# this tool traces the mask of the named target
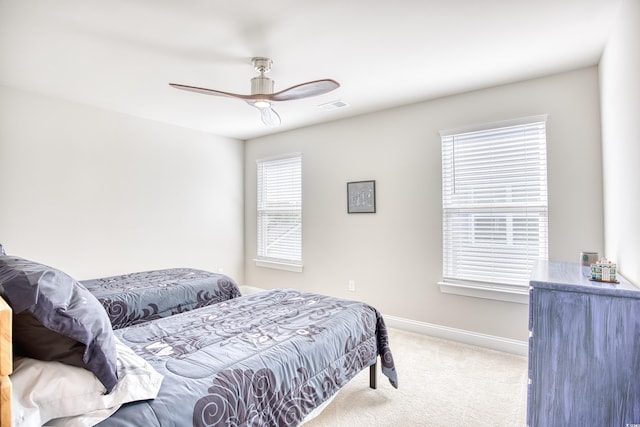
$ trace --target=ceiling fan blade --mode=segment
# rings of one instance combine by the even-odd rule
[[[272,101],[282,101],[300,99],[319,95],[327,93],[340,87],[339,83],[330,79],[324,79],[322,80],[312,81],[293,86],[270,95],[266,98]]]
[[[270,107],[265,108],[259,108],[261,114],[261,118],[264,124],[270,127],[275,127],[280,125],[281,121],[280,116]]]
[[[239,94],[211,89],[185,85],[173,83],[169,83],[169,85],[175,88],[187,91],[195,92],[210,95],[230,97],[238,98],[246,100],[250,100],[255,98],[256,96]]]

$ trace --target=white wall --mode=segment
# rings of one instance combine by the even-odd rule
[[[600,63],[602,115],[602,129],[605,219],[605,249],[607,257],[617,262],[620,272],[633,283],[640,286],[640,2],[636,0],[625,0],[622,5],[611,35]]]
[[[459,296],[441,293],[437,284],[441,277],[441,159],[439,131],[470,125],[548,113],[548,158],[551,259],[577,261],[581,250],[603,251],[603,230],[600,129],[597,67],[592,67],[549,77],[459,95],[246,141],[245,230],[245,284],[263,287],[294,287],[368,302],[385,314],[422,322],[523,341],[527,339],[528,305]],[[252,261],[256,253],[255,230],[255,159],[299,151],[303,156],[303,274],[256,267]],[[375,178],[377,191],[377,214],[346,214],[346,182]],[[356,281],[356,292],[346,291],[349,279]]]
[[[440,130],[531,115],[548,114],[548,137],[550,204],[550,258],[575,261],[580,250],[604,251],[598,75],[595,67],[548,77],[454,96],[248,141],[233,140],[0,87],[0,240],[10,253],[55,265],[80,279],[146,269],[185,265],[213,270],[221,267],[241,284],[269,287],[287,286],[367,301],[387,314],[417,321],[520,340],[527,338],[527,305],[442,294],[436,285],[441,276],[441,227]],[[255,159],[290,152],[303,152],[304,208],[304,272],[300,274],[255,267],[251,261],[255,256]],[[371,216],[346,214],[346,181],[376,179],[379,211]],[[634,170],[616,185],[632,180],[625,189],[637,193],[638,172]],[[347,292],[347,281],[356,280],[356,293]],[[637,155],[637,144],[623,155]]]
[[[243,174],[244,142],[216,136],[6,88],[0,87],[0,239],[8,253],[40,261],[57,267],[79,279],[176,266],[202,268],[215,271],[219,268],[236,279],[242,280],[244,264],[243,243]]]

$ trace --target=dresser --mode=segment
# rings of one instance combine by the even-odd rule
[[[620,284],[593,282],[584,277],[579,263],[541,262],[535,266],[530,282],[529,331],[529,373],[527,423],[530,427],[568,427],[573,426],[624,427],[640,425],[640,290],[622,277],[618,277]]]

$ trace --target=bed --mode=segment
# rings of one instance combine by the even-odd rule
[[[234,280],[223,274],[190,268],[174,268],[140,272],[80,281],[97,298],[107,311],[114,329],[130,326],[223,301],[240,296],[240,291]]]
[[[95,296],[63,273],[45,266],[30,266],[31,272],[16,283],[15,265],[10,266],[0,257],[0,289],[14,310],[13,321],[23,322],[20,316],[25,312],[43,323],[39,325],[63,338],[77,338],[83,358],[79,366],[54,360],[44,361],[29,357],[17,357],[12,376],[14,413],[8,416],[15,425],[98,425],[102,427],[191,425],[198,426],[234,425],[261,426],[284,425],[298,426],[315,409],[331,398],[341,387],[363,369],[370,367],[371,385],[374,389],[378,355],[382,372],[396,388],[398,383],[383,317],[375,308],[363,303],[289,289],[277,289],[234,298],[164,317],[117,329],[111,328],[109,318]],[[41,307],[64,316],[49,324],[39,311]],[[24,332],[13,335],[12,345],[23,353]],[[62,398],[63,379],[68,380],[75,399]],[[78,389],[90,382],[93,388],[80,398]],[[3,401],[0,410],[6,418],[7,402]],[[82,333],[63,329],[83,327]],[[34,287],[39,302],[33,305]],[[36,384],[36,370],[43,381]],[[7,350],[0,344],[0,352]]]

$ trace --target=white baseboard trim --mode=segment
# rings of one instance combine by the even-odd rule
[[[266,290],[267,289],[244,285],[239,285],[238,287],[241,293],[241,295],[246,295],[259,292]]]
[[[521,341],[464,330],[438,325],[407,319],[389,315],[383,315],[386,325],[390,327],[450,340],[472,345],[479,346],[523,356],[528,356],[528,343],[525,341]]]

